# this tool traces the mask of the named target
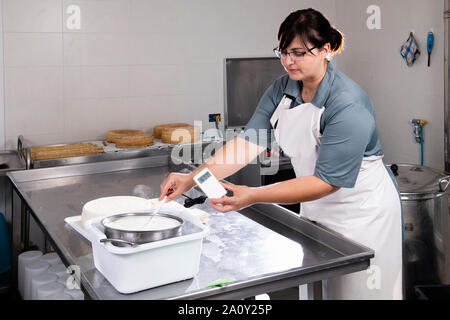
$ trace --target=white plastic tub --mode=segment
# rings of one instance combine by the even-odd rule
[[[92,245],[94,262],[95,266],[119,293],[132,293],[167,284],[192,278],[198,273],[202,248],[203,238],[209,234],[209,230],[207,226],[201,223],[199,219],[194,217],[189,217],[190,213],[170,212],[165,213],[175,214],[192,223],[199,227],[201,231],[172,238],[143,244],[134,248],[128,247],[118,247],[108,243],[101,243],[100,240],[106,238],[101,225],[102,218],[98,218],[87,221],[85,225],[89,233],[89,237]]]

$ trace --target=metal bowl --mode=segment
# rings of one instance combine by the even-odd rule
[[[110,242],[115,245],[121,247],[128,246],[135,247],[140,244],[161,240],[173,237],[178,235],[184,222],[181,218],[173,215],[161,213],[156,214],[152,213],[125,213],[123,214],[119,214],[107,217],[101,220],[101,223],[104,228],[104,231],[107,238],[99,240],[102,242]],[[108,223],[129,216],[137,216],[154,217],[158,216],[173,219],[181,223],[177,226],[172,228],[155,230],[142,231],[124,230],[113,228],[108,226]]]

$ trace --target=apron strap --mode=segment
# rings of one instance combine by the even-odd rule
[[[277,129],[278,122],[280,115],[281,111],[285,110],[290,109],[292,103],[295,99],[294,97],[285,94],[278,105],[271,117],[270,120],[271,126],[272,124],[273,129]]]

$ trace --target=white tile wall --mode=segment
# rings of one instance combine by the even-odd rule
[[[36,135],[61,134],[64,128],[63,108],[62,89],[62,71],[60,67],[36,67],[10,68],[6,67],[5,72],[5,127],[6,137],[16,137],[20,134],[32,137]]]
[[[69,99],[106,98],[112,98],[127,97],[129,94],[129,68],[126,66],[84,66],[80,67],[64,67],[64,98]]]
[[[34,67],[12,68],[7,67],[5,71],[5,86],[6,104],[13,103],[24,100],[55,99],[62,100],[62,69],[59,67]]]
[[[6,67],[18,67],[41,66],[62,66],[63,59],[62,50],[62,33],[5,33],[4,38],[4,63]]]
[[[129,62],[129,43],[130,45],[129,37],[125,34],[103,33],[63,33],[63,39],[64,65],[71,66],[86,66],[127,65]]]
[[[212,127],[207,121],[208,113],[223,113],[223,61],[224,57],[270,56],[275,45],[279,24],[292,11],[300,8],[313,7],[325,13],[346,35],[346,50],[335,60],[338,67],[361,85],[373,100],[376,110],[381,140],[386,155],[385,162],[417,162],[419,158],[419,145],[414,142],[410,120],[414,117],[422,117],[430,122],[425,128],[425,164],[439,169],[443,168],[444,137],[443,132],[443,0],[376,0],[287,0],[271,1],[249,0],[164,0],[2,0],[4,72],[4,111],[6,148],[15,148],[18,134],[24,134],[32,144],[64,143],[102,138],[107,130],[117,128],[137,128],[150,131],[153,126],[161,122],[202,120],[204,129]],[[408,68],[398,54],[399,48],[411,29],[415,29],[423,54],[413,68]],[[377,3],[382,9],[382,30],[370,31],[366,28],[366,7]],[[81,10],[81,30],[68,30],[66,23],[68,16],[67,5],[78,5]],[[430,28],[434,28],[436,39],[431,68],[426,67],[426,36]]]
[[[61,32],[62,24],[62,4],[61,0],[3,0],[3,12],[4,32]]]
[[[197,1],[178,1],[174,0],[162,1],[134,0],[127,1],[130,5],[130,23],[129,25],[131,34],[149,34],[156,35],[160,34],[167,35],[175,35],[183,32],[183,26],[181,17],[190,12],[182,10],[182,7],[184,3],[190,4]]]
[[[100,0],[96,1],[88,0],[81,1],[73,0],[64,0],[62,1],[64,13],[63,15],[64,21],[73,13],[67,12],[68,6],[75,5],[79,7],[81,11],[81,22],[82,28],[79,30],[74,30],[68,29],[67,24],[63,23],[63,32],[98,33],[128,33],[130,20],[130,1],[118,0]]]
[[[181,74],[179,65],[139,65],[137,66],[130,66],[130,96],[166,95],[173,94],[180,94],[182,91],[182,82],[180,76]]]
[[[64,104],[65,129],[66,139],[71,139],[80,135],[81,140],[90,139],[103,139],[106,131],[116,128],[127,128],[129,125],[129,117],[130,111],[125,98],[105,98],[101,99],[67,99]]]
[[[377,121],[380,131],[380,139],[384,150],[386,163],[420,163],[420,145],[416,143],[412,131],[411,119],[418,118],[428,120],[429,124],[425,128],[424,164],[440,170],[444,170],[444,75],[443,64],[444,30],[443,21],[444,1],[406,0],[397,1],[379,0],[375,3],[370,0],[336,0],[337,13],[336,17],[337,25],[346,35],[346,49],[337,59],[339,68],[362,86],[373,101],[377,115]],[[415,36],[423,53],[412,67],[408,67],[399,54],[400,47],[406,40],[411,30],[415,30]],[[381,30],[370,30],[366,27],[367,7],[373,4],[379,5],[381,10]],[[426,47],[427,35],[431,28],[434,28],[435,40],[431,67],[427,68],[427,54]]]
[[[208,113],[223,113],[224,104],[223,79],[223,62],[225,57],[271,56],[280,22],[293,10],[312,6],[324,12],[333,20],[336,12],[335,0],[282,0],[278,1],[242,0],[217,1],[201,0],[3,0],[5,88],[5,136],[7,148],[16,148],[17,135],[22,134],[34,145],[73,142],[104,138],[106,131],[111,129],[136,128],[151,132],[153,126],[165,122],[187,122],[202,121],[205,130],[214,126],[208,123]],[[68,5],[76,5],[81,9],[80,30],[68,29],[67,20],[73,14],[67,11]]]
[[[155,95],[136,97],[129,97],[127,100],[127,104],[133,112],[131,112],[129,116],[130,120],[130,126],[134,128],[141,129],[147,132],[152,132],[152,127],[160,123],[173,122],[179,122],[186,121],[184,116],[185,112],[183,112],[185,101],[184,95],[172,95]]]
[[[139,33],[130,34],[128,38],[128,44],[129,48],[128,53],[129,60],[131,65],[148,65],[171,64],[180,64],[189,63],[189,58],[194,55],[194,51],[196,50],[191,43],[188,43],[187,39],[181,35],[175,34],[168,37],[167,34],[161,33]]]

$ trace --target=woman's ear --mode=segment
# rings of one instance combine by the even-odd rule
[[[331,46],[330,43],[326,43],[323,47],[321,53],[322,54],[323,54],[324,59],[328,59],[326,60],[330,61],[332,56],[331,50]]]

